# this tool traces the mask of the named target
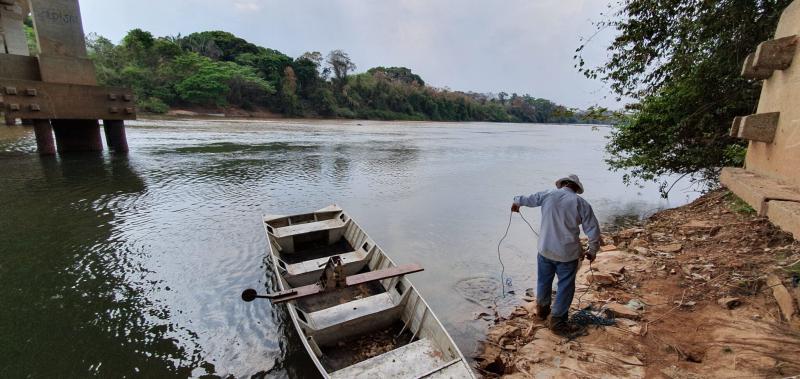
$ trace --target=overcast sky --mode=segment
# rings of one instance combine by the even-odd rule
[[[293,1],[251,0],[81,0],[84,28],[118,42],[128,30],[139,27],[158,36],[182,34],[208,30],[226,30],[259,45],[276,49],[294,58],[306,51],[320,51],[324,54],[335,48],[348,52],[360,71],[376,66],[407,66],[424,78],[430,85],[464,91],[526,93],[570,106],[582,108],[596,104],[618,108],[603,83],[586,79],[573,67],[574,49],[580,45],[580,37],[592,36],[594,29],[591,22],[600,20],[609,0],[300,0]],[[601,63],[605,55],[605,48],[612,34],[606,33],[594,38],[587,54],[590,62]]]

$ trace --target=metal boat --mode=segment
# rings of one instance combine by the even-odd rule
[[[398,266],[385,253],[358,225],[349,215],[335,204],[315,212],[289,216],[267,215],[264,219],[273,269],[278,279],[279,292],[261,297],[268,297],[275,303],[285,303],[295,327],[313,362],[324,378],[475,378],[470,366],[440,322],[406,275],[423,270],[416,264]],[[259,297],[251,290],[251,299]]]

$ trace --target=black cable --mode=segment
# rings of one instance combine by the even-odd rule
[[[582,308],[580,307],[583,296],[591,290],[591,286],[595,283],[592,266],[592,262],[590,259],[589,264],[589,271],[592,279],[590,284],[589,282],[588,285],[586,289],[578,298],[578,305],[577,307],[579,311]]]

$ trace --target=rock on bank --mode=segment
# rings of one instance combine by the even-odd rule
[[[784,377],[800,374],[800,321],[797,305],[800,300],[800,243],[752,212],[726,190],[710,192],[687,206],[657,213],[640,226],[610,235],[615,245],[600,253],[591,270],[584,264],[579,275],[573,310],[590,306],[616,317],[616,325],[604,327],[589,327],[585,335],[569,340],[554,335],[533,315],[534,305],[521,300],[521,305],[490,328],[475,358],[480,372],[487,377],[529,378],[662,377],[668,378],[743,377]]]

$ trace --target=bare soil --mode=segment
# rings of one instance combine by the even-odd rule
[[[718,190],[705,195],[689,205],[657,213],[640,225],[605,237],[607,243],[613,241],[614,245],[606,246],[591,266],[584,264],[579,275],[573,310],[589,306],[616,317],[616,325],[604,327],[589,327],[586,334],[571,340],[554,335],[534,314],[534,303],[524,303],[506,316],[499,317],[491,328],[476,357],[479,372],[488,377],[528,378],[553,377],[586,378],[604,377],[705,378],[785,377],[800,374],[800,321],[797,305],[800,300],[800,243],[765,219],[757,216],[726,190]]]

